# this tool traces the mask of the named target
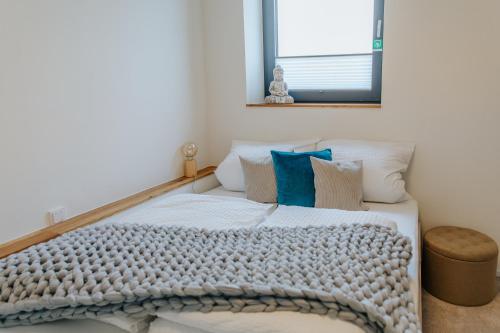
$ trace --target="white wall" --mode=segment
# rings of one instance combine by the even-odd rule
[[[0,0],[0,243],[43,227],[47,210],[55,206],[66,206],[72,216],[182,175],[182,157],[178,148],[187,141],[193,140],[201,145],[199,161],[203,167],[207,159],[204,60],[201,3],[197,0],[94,0],[78,1],[56,0]]]
[[[233,138],[274,140],[320,136],[327,138],[360,138],[364,139],[413,141],[418,146],[409,176],[409,191],[419,201],[424,228],[448,224],[474,228],[490,235],[500,244],[500,207],[499,200],[500,178],[498,174],[500,167],[500,84],[500,45],[497,41],[500,28],[500,0],[485,0],[478,2],[467,0],[425,0],[419,1],[387,0],[385,18],[385,43],[383,73],[383,106],[381,110],[363,109],[358,110],[270,109],[245,109],[245,47],[243,39],[243,5],[241,0],[212,0],[204,3],[205,31],[207,63],[208,111],[209,136],[211,163],[217,163],[223,158]]]
[[[264,80],[263,35],[262,12],[262,0],[243,0],[244,22],[245,61],[246,87],[246,103],[264,103]]]

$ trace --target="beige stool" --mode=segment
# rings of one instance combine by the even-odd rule
[[[466,306],[474,306],[483,305],[490,302],[496,296],[496,273],[498,250],[497,244],[489,237],[479,232],[469,229],[454,227],[438,227],[428,231],[424,237],[423,266],[423,280],[424,288],[435,297],[454,304]]]

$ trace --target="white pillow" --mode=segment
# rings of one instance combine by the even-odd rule
[[[363,187],[364,201],[388,203],[395,203],[407,200],[409,196],[406,191],[405,184],[402,173],[406,172],[414,151],[415,145],[408,143],[400,143],[369,141],[348,140],[326,140],[318,143],[318,150],[322,150],[328,148],[332,149],[333,160],[338,161],[350,161],[363,160]]]
[[[215,172],[215,174],[218,180],[226,190],[245,192],[245,185],[244,176],[239,157],[250,159],[262,158],[270,155],[270,150],[287,151],[291,152],[296,150],[305,151],[312,151],[316,150],[316,143],[320,141],[319,137],[314,139],[283,142],[270,143],[254,141],[249,141],[233,140],[231,151],[219,165]]]

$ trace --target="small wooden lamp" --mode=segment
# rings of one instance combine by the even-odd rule
[[[192,178],[192,177],[196,177],[197,173],[197,163],[194,157],[195,157],[198,151],[198,146],[194,143],[187,143],[183,146],[182,151],[185,157],[185,163],[184,167],[185,177]]]

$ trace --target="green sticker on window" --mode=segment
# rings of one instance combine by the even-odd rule
[[[373,50],[382,50],[383,48],[383,40],[381,39],[376,39],[374,40],[373,41]]]

